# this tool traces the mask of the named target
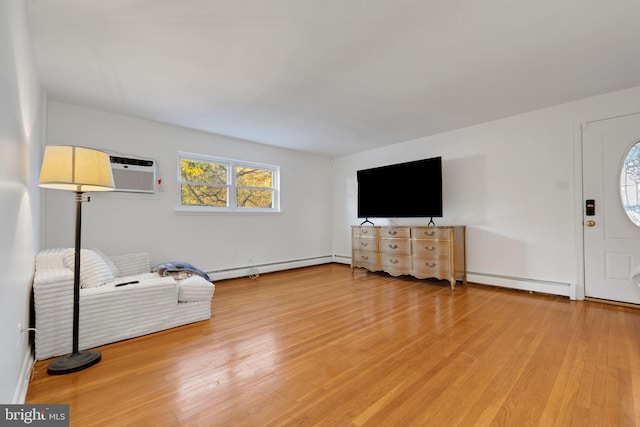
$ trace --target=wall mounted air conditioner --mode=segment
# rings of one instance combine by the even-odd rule
[[[115,187],[115,191],[125,192],[146,193],[155,193],[156,189],[156,165],[154,160],[113,155],[110,155],[111,164]]]

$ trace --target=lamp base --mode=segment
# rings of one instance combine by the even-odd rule
[[[101,360],[101,354],[99,351],[91,350],[85,350],[59,357],[59,358],[49,364],[47,370],[48,374],[53,375],[59,375],[71,373],[79,371],[94,365]]]

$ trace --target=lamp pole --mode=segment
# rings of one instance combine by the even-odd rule
[[[84,200],[83,192],[75,190],[76,212],[75,239],[74,268],[73,324],[72,349],[72,353],[61,357],[50,363],[47,368],[47,372],[52,375],[60,375],[79,371],[94,365],[101,360],[101,353],[96,350],[89,350],[79,351],[79,325],[80,293],[81,242],[81,231],[82,203]]]

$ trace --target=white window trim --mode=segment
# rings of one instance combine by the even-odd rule
[[[275,165],[266,164],[206,155],[179,151],[177,157],[177,211],[211,213],[221,212],[236,213],[280,213],[280,167]],[[229,166],[229,182],[226,186],[228,190],[228,198],[227,202],[229,206],[225,207],[181,205],[181,186],[182,182],[181,178],[180,165],[182,159],[221,164],[225,164]],[[248,167],[273,171],[273,206],[272,208],[251,208],[237,207],[236,192],[236,166]],[[239,186],[239,188],[252,188],[248,187]]]

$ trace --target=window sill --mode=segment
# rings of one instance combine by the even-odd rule
[[[174,207],[174,212],[179,215],[215,215],[219,214],[226,215],[279,215],[283,213],[282,210],[271,210],[249,209],[216,209],[208,208],[186,207]]]

